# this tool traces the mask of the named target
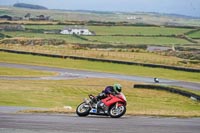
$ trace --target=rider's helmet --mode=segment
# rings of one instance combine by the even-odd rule
[[[113,88],[115,92],[116,94],[117,92],[117,94],[121,92],[122,88],[123,87],[119,84],[115,84],[114,83]]]

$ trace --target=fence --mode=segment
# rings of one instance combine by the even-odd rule
[[[83,60],[95,61],[106,62],[121,64],[134,65],[136,65],[148,67],[161,68],[177,70],[181,71],[194,72],[200,72],[200,69],[191,68],[181,67],[171,66],[165,65],[153,64],[143,63],[133,62],[125,61],[115,60],[105,59],[93,58],[77,56],[72,56],[62,55],[50,54],[40,53],[32,52],[20,51],[4,49],[0,49],[0,51],[14,53],[23,54],[27,54],[43,56],[59,58],[67,58]]]

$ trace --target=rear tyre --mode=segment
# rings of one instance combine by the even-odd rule
[[[116,105],[115,104],[111,106],[108,113],[109,113],[109,117],[110,116],[113,118],[118,118],[124,115],[126,111],[126,106],[122,105],[116,108]]]
[[[91,109],[89,105],[84,102],[82,103],[77,107],[76,112],[78,116],[85,116],[89,115],[89,113]]]

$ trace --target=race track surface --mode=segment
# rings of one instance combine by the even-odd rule
[[[20,114],[15,112],[22,110],[27,108],[25,107],[6,107],[0,106],[0,133],[200,133],[200,118],[191,118],[187,119],[173,118],[149,117],[135,116],[125,116],[119,119],[107,117],[97,116],[79,117],[75,114],[68,115],[64,114]],[[55,72],[60,73],[56,76],[48,77],[10,77],[0,76],[0,79],[17,80],[55,80],[79,78],[91,77],[102,78],[113,78],[125,80],[136,81],[148,83],[154,83],[153,77],[147,77],[124,75],[116,74],[99,72],[78,70],[73,69],[61,68],[39,66],[29,65],[15,64],[5,63],[0,63],[0,66],[5,67],[17,68],[21,68],[45,71]],[[160,79],[160,84],[180,86],[184,87],[189,89],[200,90],[200,83],[185,82],[165,79]]]
[[[117,79],[134,81],[148,83],[154,83],[153,77],[152,77],[132,76],[128,75],[117,74],[101,72],[89,71],[84,70],[80,70],[64,68],[59,68],[42,66],[28,65],[18,64],[4,63],[0,63],[0,66],[5,67],[17,68],[28,69],[39,70],[43,71],[56,72],[60,74],[58,76],[44,77],[14,77],[0,76],[0,79],[19,80],[61,80],[65,79],[82,78],[88,77],[105,78],[113,78]],[[163,79],[159,79],[160,83],[158,84],[166,85],[170,85],[182,87],[195,90],[200,90],[200,83],[187,82],[174,80]]]
[[[183,119],[173,118],[146,117],[139,116],[135,117],[125,116],[121,118],[114,118],[97,116],[79,117],[74,114],[70,115],[66,115],[62,114],[62,115],[56,114],[58,115],[40,114],[10,114],[0,113],[0,133],[199,133],[200,129],[200,118]]]

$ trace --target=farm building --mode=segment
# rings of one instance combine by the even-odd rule
[[[94,35],[94,33],[90,31],[88,31],[90,30],[84,27],[81,27],[75,26],[73,27],[66,27],[62,30],[61,31],[60,33],[63,34],[69,34],[84,35]]]
[[[26,14],[25,17],[28,18],[30,19],[28,20],[39,21],[46,21],[50,20],[50,16],[41,15],[31,18],[29,14]]]

